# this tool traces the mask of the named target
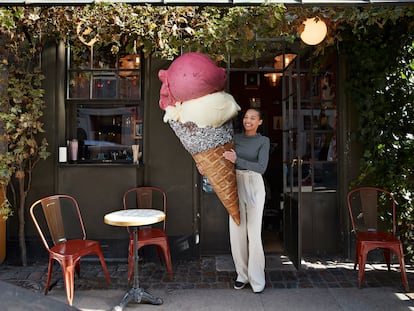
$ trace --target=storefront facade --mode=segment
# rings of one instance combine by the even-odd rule
[[[46,75],[45,86],[46,92],[45,129],[51,155],[46,161],[42,161],[36,169],[32,188],[27,202],[32,202],[41,197],[56,193],[67,193],[77,198],[81,207],[89,238],[101,240],[106,258],[121,259],[126,258],[128,231],[104,224],[103,218],[106,213],[122,208],[122,195],[128,189],[136,186],[147,185],[161,187],[167,192],[168,212],[167,230],[170,240],[173,258],[190,258],[194,256],[229,253],[228,228],[228,216],[224,208],[197,171],[192,158],[185,150],[168,125],[163,122],[163,112],[158,106],[160,83],[157,74],[159,70],[168,68],[170,62],[153,58],[141,59],[141,64],[134,76],[141,78],[140,89],[133,94],[141,97],[126,100],[109,91],[100,95],[93,90],[85,96],[71,97],[71,86],[67,81],[73,82],[73,71],[67,64],[68,51],[63,45],[57,46],[53,44],[46,46],[43,53],[43,65]],[[259,103],[266,116],[263,133],[271,138],[273,149],[266,178],[268,182],[269,211],[265,212],[264,225],[269,227],[269,235],[283,245],[289,240],[293,226],[286,223],[283,207],[284,201],[284,189],[287,185],[283,171],[288,164],[284,162],[284,134],[282,121],[287,111],[282,107],[287,104],[282,97],[282,84],[286,89],[289,76],[286,74],[277,86],[271,85],[265,71],[239,68],[228,68],[229,87],[228,92],[232,94],[244,111],[253,102]],[[304,233],[303,249],[306,253],[317,254],[337,253],[342,251],[339,239],[339,203],[336,181],[328,192],[307,192],[307,202],[314,203],[304,205],[303,229]],[[29,220],[26,225],[29,258],[35,258],[39,255],[38,238],[32,224]],[[118,122],[122,123],[117,134],[129,137],[126,143],[119,138],[116,144],[96,145],[91,140],[99,140],[97,132],[100,136],[117,131],[114,125]],[[86,82],[96,88],[103,83],[115,83],[118,74],[105,72],[114,79],[102,79],[102,71],[90,72],[91,79]],[[139,144],[142,156],[138,165],[131,162],[130,144]],[[17,226],[8,226],[9,248],[17,247]],[[71,139],[79,139],[78,159],[72,160],[70,151]],[[340,157],[333,162],[325,159],[320,163],[333,166],[331,171],[336,173]],[[68,147],[67,162],[59,158],[59,147]],[[87,138],[82,144],[77,127],[86,128]],[[320,228],[332,228],[328,233],[315,231],[322,218],[324,223]],[[329,243],[314,244],[324,236],[332,237]],[[319,119],[320,109],[314,110],[315,122]],[[335,105],[329,109],[338,107],[339,97],[335,95]],[[330,121],[333,126],[336,113],[332,112]],[[122,157],[122,148],[127,149],[126,156]],[[329,73],[336,79],[336,70]],[[136,132],[137,119],[141,128]],[[235,120],[235,128],[241,124]],[[310,183],[303,181],[309,189]],[[313,122],[306,116],[306,122]],[[116,159],[114,152],[120,153]],[[308,124],[307,129],[315,127]],[[129,125],[130,131],[124,130]]]
[[[56,193],[71,194],[79,200],[89,239],[101,240],[105,257],[111,260],[127,260],[128,230],[107,225],[102,221],[105,214],[122,208],[122,194],[130,188],[143,185],[157,186],[166,190],[168,207],[167,228],[173,260],[190,258],[202,255],[229,254],[228,227],[228,214],[195,167],[194,162],[163,118],[163,112],[158,105],[161,83],[158,77],[159,70],[168,68],[171,62],[154,57],[144,57],[140,54],[115,56],[91,49],[84,55],[75,57],[65,45],[50,43],[45,46],[42,53],[42,67],[46,77],[44,86],[46,105],[44,116],[45,128],[51,156],[37,165],[28,199],[28,205],[41,197]],[[359,147],[351,143],[349,133],[357,126],[354,122],[355,107],[345,98],[344,83],[346,72],[346,60],[335,52],[326,55],[317,72],[313,71],[312,56],[313,48],[269,41],[269,48],[265,54],[250,62],[227,63],[228,84],[226,91],[233,95],[243,110],[253,106],[260,107],[265,115],[263,134],[270,137],[272,145],[269,167],[265,175],[268,195],[263,223],[263,236],[275,247],[264,248],[269,253],[287,253],[296,264],[304,254],[322,256],[336,254],[350,256],[350,234],[347,208],[344,199],[350,183],[358,174]],[[27,216],[26,237],[30,261],[46,257],[33,226]],[[8,227],[8,255],[17,251],[17,219],[12,218]],[[138,163],[133,163],[131,145],[138,145],[142,155]],[[76,159],[70,155],[71,139],[77,139],[79,144]],[[66,161],[59,156],[61,146],[68,148]],[[240,118],[234,120],[235,131],[240,130]],[[276,67],[281,56],[282,67]]]

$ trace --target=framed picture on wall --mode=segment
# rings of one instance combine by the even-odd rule
[[[260,85],[260,74],[258,73],[245,73],[244,76],[244,85],[245,89],[258,89]]]
[[[257,97],[252,97],[254,98],[249,98],[249,102],[250,108],[260,108],[261,106],[261,99]]]

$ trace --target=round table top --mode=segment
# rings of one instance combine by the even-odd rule
[[[165,213],[159,210],[151,209],[131,209],[127,210],[121,210],[112,212],[104,216],[104,222],[107,224],[117,226],[140,226],[152,224],[159,222],[165,219]]]

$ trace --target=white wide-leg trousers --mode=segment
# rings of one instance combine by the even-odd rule
[[[229,226],[231,250],[234,263],[237,275],[237,281],[250,284],[254,292],[261,292],[265,286],[265,259],[261,236],[262,219],[265,200],[265,188],[262,175],[256,172],[245,170],[236,170],[238,192],[240,213],[240,223],[239,227],[229,216]]]

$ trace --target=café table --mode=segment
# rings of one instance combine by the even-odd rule
[[[165,219],[165,213],[161,211],[153,209],[130,209],[128,210],[120,210],[109,213],[104,216],[104,223],[115,226],[131,227],[133,231],[134,255],[134,266],[133,283],[132,288],[127,291],[119,304],[114,309],[114,311],[121,311],[132,299],[135,303],[146,302],[155,305],[160,305],[164,302],[161,298],[155,297],[143,289],[139,286],[138,263],[139,262],[138,249],[138,227],[152,224],[160,222]]]

